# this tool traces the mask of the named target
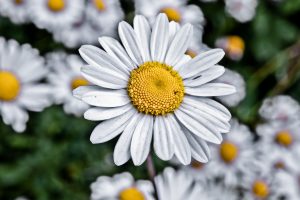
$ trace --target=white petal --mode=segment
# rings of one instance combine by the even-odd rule
[[[116,61],[114,58],[109,55],[104,51],[94,46],[90,45],[83,45],[79,50],[79,52],[82,57],[88,64],[102,68],[106,68],[114,71],[114,72],[119,74],[125,77],[129,77],[129,70],[122,65],[120,65],[120,62]]]
[[[233,94],[237,91],[236,90],[234,86],[222,83],[208,83],[198,87],[186,87],[185,90],[186,94],[203,97],[204,97],[223,96]]]
[[[136,65],[129,57],[127,53],[122,46],[116,39],[109,37],[100,37],[99,40],[100,43],[107,53],[116,60],[119,61],[121,66],[129,71],[129,72],[133,70],[136,66]]]
[[[19,103],[23,106],[28,110],[38,112],[42,111],[44,108],[50,106],[52,102],[51,95],[51,89],[52,89],[49,85],[43,84],[26,84],[28,85],[24,85],[21,91],[20,95],[18,99]]]
[[[132,136],[137,125],[143,115],[138,113],[134,115],[133,115],[128,124],[119,138],[114,150],[114,160],[115,164],[119,166],[124,164],[125,163],[129,160],[131,156],[130,153],[130,149],[132,138]]]
[[[187,55],[183,55],[179,61],[180,62],[176,63],[177,64],[173,66],[173,69],[177,71],[179,71],[179,69],[185,65],[185,63],[189,62],[192,58],[191,57]]]
[[[136,38],[138,45],[140,51],[143,59],[143,62],[151,61],[150,50],[149,44],[150,45],[151,28],[147,20],[144,16],[139,15],[134,18],[134,30],[136,34]]]
[[[188,140],[191,147],[192,155],[193,158],[198,161],[204,163],[208,162],[208,161],[210,158],[210,151],[208,146],[206,142],[200,138],[192,134],[193,133],[187,134],[188,133],[186,128],[185,132]]]
[[[174,146],[174,150],[175,154],[178,159],[182,164],[186,165],[190,164],[191,160],[191,149],[187,139],[185,135],[177,121],[173,115],[168,115],[169,119],[173,122],[172,123]]]
[[[112,70],[106,68],[102,68],[90,65],[86,65],[81,68],[82,74],[86,80],[87,79],[90,82],[101,87],[112,89],[122,89],[127,87],[127,85],[128,77],[125,77],[119,74]]]
[[[177,32],[172,42],[171,43],[167,53],[166,56],[165,62],[169,65],[173,66],[179,62],[184,55],[187,50],[189,45],[192,38],[193,30],[193,28],[191,24],[186,24]]]
[[[179,70],[180,73],[183,79],[184,79],[195,76],[196,75],[202,71],[206,70],[211,67],[217,63],[223,58],[225,54],[223,50],[221,49],[213,49],[199,54],[194,58],[187,63],[182,67]]]
[[[169,46],[173,40],[175,35],[178,31],[180,29],[180,25],[176,22],[175,21],[171,21],[169,24]]]
[[[169,37],[169,23],[167,18],[165,14],[159,14],[156,19],[152,32],[151,37],[150,47],[151,55],[153,61],[164,62],[166,53],[168,47]]]
[[[150,150],[150,146],[153,132],[153,116],[149,115],[144,115],[137,125],[132,138],[131,149],[131,154],[134,165],[138,166],[142,164],[146,159],[148,155]]]
[[[88,109],[84,114],[84,118],[88,120],[97,121],[105,120],[113,118],[123,114],[131,109],[134,109],[131,104],[128,104],[120,107],[110,108],[104,108],[96,107]]]
[[[98,91],[99,87],[97,86],[81,86],[73,90],[73,96],[79,99],[82,99],[82,96],[87,93],[90,92],[94,91]]]
[[[184,85],[187,87],[197,87],[209,82],[221,76],[225,72],[225,68],[223,66],[215,65],[197,75],[197,76],[193,78],[187,79],[184,80]]]
[[[155,118],[154,127],[154,150],[156,154],[160,159],[165,160],[170,160],[172,157],[174,153],[174,149],[173,138],[172,134],[171,125],[168,118],[164,116],[158,116]]]
[[[135,109],[131,109],[131,110],[115,118],[110,119],[103,122],[96,126],[96,127],[93,131],[90,137],[90,141],[94,144],[99,143],[103,143],[110,140],[120,134],[124,130],[127,125],[130,118],[137,112]]]
[[[126,91],[124,90],[112,90],[100,89],[99,87],[99,89],[83,94],[82,99],[85,102],[93,106],[104,107],[116,107],[125,105],[129,103],[131,101],[130,100]]]
[[[227,108],[213,100],[209,99],[207,100],[209,101],[205,101],[204,98],[195,97],[186,95],[183,102],[188,105],[192,107],[194,108],[192,109],[197,109],[201,111],[211,115],[220,120],[224,121],[228,121],[231,119],[231,115]],[[210,104],[209,102],[215,102],[218,104],[214,105]]]
[[[199,137],[209,142],[220,144],[222,140],[215,134],[210,131],[212,130],[207,129],[199,120],[195,119],[182,111],[179,109],[178,108],[175,112],[176,117],[177,117],[181,124],[185,126],[186,128]]]
[[[126,22],[123,21],[119,23],[119,25],[118,30],[120,38],[127,52],[130,57],[135,63],[135,64],[139,65],[143,63],[142,56],[139,50],[138,45],[136,39],[136,35],[134,31],[130,25]]]

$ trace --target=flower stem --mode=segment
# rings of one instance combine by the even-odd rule
[[[150,153],[147,158],[147,169],[149,177],[153,185],[154,189],[154,195],[155,199],[160,200],[158,199],[157,188],[155,183],[155,179],[154,181],[156,174],[156,172],[152,157],[152,156]]]

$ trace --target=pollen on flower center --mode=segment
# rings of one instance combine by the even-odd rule
[[[48,0],[48,8],[53,11],[56,12],[62,11],[64,9],[65,5],[65,1],[63,0]]]
[[[275,139],[278,144],[284,146],[284,147],[288,147],[292,144],[293,140],[293,138],[290,132],[286,131],[281,131],[278,133],[277,134]]]
[[[84,86],[89,85],[89,82],[85,79],[81,77],[75,77],[71,82],[71,87],[73,90],[81,86]]]
[[[12,73],[7,71],[0,71],[0,100],[7,101],[11,101],[15,99],[19,93],[20,89],[20,83],[16,76]]]
[[[180,22],[181,20],[181,13],[175,8],[170,7],[166,7],[160,10],[162,11],[159,12],[164,13],[167,15],[167,16],[170,22],[171,21]]]
[[[220,155],[224,162],[230,164],[228,163],[232,163],[236,158],[238,154],[238,147],[234,144],[230,142],[226,141],[224,141],[220,146]]]
[[[94,6],[100,11],[101,11],[105,10],[106,6],[104,2],[104,0],[93,0]]]
[[[254,194],[256,196],[260,198],[266,198],[269,194],[269,190],[268,186],[264,181],[258,180],[254,182],[252,186],[252,191]]]
[[[180,105],[183,100],[184,94],[184,88],[183,81],[179,74],[169,66],[165,64],[157,62],[146,62],[131,72],[130,79],[128,83],[128,93],[134,106],[136,107],[138,111],[146,114],[159,115],[163,115],[175,111]]]
[[[120,192],[119,196],[119,200],[145,200],[145,199],[144,195],[136,188],[132,187],[130,188],[128,188]]]

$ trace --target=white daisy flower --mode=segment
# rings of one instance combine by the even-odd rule
[[[119,24],[119,35],[124,46],[112,38],[104,37],[98,39],[105,51],[90,45],[81,47],[79,51],[84,60],[89,64],[82,68],[83,77],[97,86],[90,86],[80,87],[73,92],[76,97],[95,107],[88,110],[85,114],[85,118],[91,120],[105,120],[94,129],[90,139],[92,143],[103,143],[121,134],[114,151],[114,160],[117,165],[121,165],[128,161],[131,156],[135,165],[141,165],[149,154],[152,137],[154,141],[154,149],[159,158],[163,160],[169,160],[175,155],[182,164],[189,164],[192,157],[201,162],[208,160],[207,156],[208,148],[206,142],[221,143],[222,139],[221,133],[229,131],[231,114],[225,107],[208,97],[232,94],[236,91],[233,86],[221,83],[209,83],[214,79],[222,75],[224,71],[223,67],[215,64],[225,55],[222,50],[216,49],[205,52],[192,59],[184,54],[189,44],[192,28],[190,24],[185,25],[173,36],[169,35],[169,23],[166,15],[160,13],[152,29],[144,16],[137,16],[134,20],[134,29],[124,21]]]
[[[256,13],[256,8],[258,4],[257,0],[225,0],[225,7],[227,12],[234,18],[238,21],[244,23],[252,20]]]
[[[271,122],[260,125],[258,125],[256,129],[257,133],[260,137],[260,141],[259,144],[260,144],[262,148],[267,148],[269,152],[270,151],[273,152],[278,151],[278,152],[283,154],[284,155],[288,153],[292,153],[296,152],[297,147],[299,144],[300,138],[298,133],[300,129],[300,124],[299,122],[289,123],[290,122],[284,123],[279,123],[275,121],[276,122]]]
[[[24,23],[29,21],[28,7],[29,1],[30,0],[2,0],[1,3],[0,9],[0,13],[1,15],[9,17],[12,22],[16,24],[19,24]]]
[[[118,23],[124,19],[124,13],[121,7],[119,0],[88,0],[87,11],[87,18],[97,27],[101,30],[101,35],[103,35],[114,36],[117,26]]]
[[[83,13],[84,5],[84,0],[31,0],[30,4],[29,9],[33,23],[39,28],[43,29],[44,28],[50,31],[68,27],[70,26],[80,19]]]
[[[212,173],[217,177],[221,177],[224,178],[224,183],[228,186],[235,186],[239,183],[239,179],[238,174],[241,174],[245,171],[249,171],[254,165],[253,161],[255,156],[254,148],[253,150],[252,146],[253,140],[253,136],[248,127],[244,125],[239,123],[235,118],[231,122],[231,128],[230,132],[224,135],[224,139],[220,146],[213,146],[212,151],[212,159],[207,165],[207,167],[213,169]]]
[[[60,42],[61,42],[66,46],[70,48],[78,47],[79,46],[83,44],[93,44],[97,42],[97,38],[102,34],[102,30],[100,30],[97,26],[93,24],[87,19],[86,14],[87,11],[74,23],[69,27],[68,27],[61,29],[54,30],[54,33],[53,33],[55,41]]]
[[[44,65],[44,59],[39,54],[38,50],[32,48],[30,45],[26,44],[21,46],[14,40],[4,41],[6,40],[0,37],[0,113],[5,124],[10,125],[17,132],[23,132],[26,127],[26,122],[30,119],[26,110],[39,112],[51,104],[50,91],[51,88],[45,84],[38,83],[38,81],[44,78],[47,72],[47,70]]]
[[[195,183],[195,182],[192,176],[185,171],[183,170],[176,171],[173,169],[168,167],[164,170],[162,174],[155,177],[155,184],[157,189],[158,199],[161,200],[192,200],[199,199],[200,196],[202,200],[203,199],[207,199],[205,196],[205,191],[203,194],[203,188],[199,183]]]
[[[240,199],[238,191],[230,187],[227,187],[221,184],[217,184],[212,182],[208,182],[205,186],[202,194],[201,195],[201,199],[206,200],[238,200]],[[202,199],[203,193],[205,198],[203,198]]]
[[[216,40],[215,45],[217,48],[221,48],[225,51],[227,56],[232,60],[238,61],[243,57],[245,49],[245,43],[243,39],[239,36],[234,35],[230,36],[222,37]]]
[[[300,106],[298,102],[289,96],[285,95],[278,95],[280,96],[271,97],[264,100],[262,105],[259,110],[259,113],[261,117],[268,121],[273,121],[282,122],[284,123],[288,121],[299,120],[300,118]]]
[[[151,182],[142,180],[136,182],[130,173],[124,172],[125,173],[118,174],[111,177],[104,176],[98,177],[96,181],[92,183],[90,187],[92,192],[91,195],[91,200],[154,200],[152,195],[153,191],[153,187]]]
[[[80,70],[81,66],[85,64],[77,55],[68,55],[68,57],[65,53],[59,52],[55,53],[51,53],[47,55],[47,65],[52,71],[49,73],[48,78],[49,83],[53,86],[52,91],[54,100],[56,104],[63,104],[63,108],[66,113],[75,115],[80,116],[90,107],[85,103],[73,97],[72,90],[80,86],[85,86],[90,84],[81,74]]]
[[[246,94],[246,84],[244,79],[239,73],[232,70],[226,69],[225,73],[220,77],[217,79],[216,80],[217,82],[226,83],[235,86],[237,92],[234,94],[218,97],[216,98],[219,100],[224,104],[230,107],[232,107],[236,106],[245,98]]]

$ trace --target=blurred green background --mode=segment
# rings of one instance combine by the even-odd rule
[[[65,114],[60,106],[53,106],[40,113],[30,113],[30,119],[25,132],[21,134],[14,133],[12,129],[0,122],[0,199],[13,199],[19,196],[25,196],[31,199],[88,199],[90,194],[89,184],[101,175],[111,175],[117,172],[126,171],[132,172],[136,178],[147,178],[147,173],[144,165],[140,167],[134,167],[131,162],[121,167],[114,166],[111,157],[116,139],[104,144],[96,145],[90,144],[89,137],[96,123]],[[280,4],[265,0],[259,2],[255,18],[250,22],[243,24],[237,22],[224,11],[224,2],[220,1],[212,3],[202,3],[197,0],[193,0],[189,3],[199,5],[204,13],[207,23],[205,28],[203,41],[213,48],[216,38],[228,35],[239,35],[244,39],[246,47],[243,59],[237,62],[224,58],[221,63],[226,67],[240,72],[244,77],[247,83],[247,95],[244,101],[237,107],[231,110],[234,115],[253,129],[259,120],[257,116],[257,111],[262,101],[265,97],[282,93],[288,94],[300,101],[300,0],[283,0]],[[44,30],[37,29],[33,24],[15,25],[6,18],[0,16],[0,35],[8,39],[13,38],[22,44],[29,43],[35,48],[39,49],[42,55],[52,51],[64,50],[70,53],[78,53],[77,49],[67,49],[61,44],[54,42],[51,34]],[[120,1],[126,14],[126,21],[131,23],[134,15],[133,1]],[[169,164],[155,159],[155,164],[159,171]]]

